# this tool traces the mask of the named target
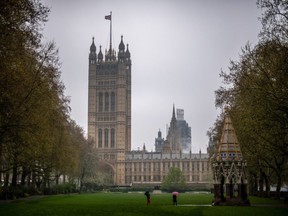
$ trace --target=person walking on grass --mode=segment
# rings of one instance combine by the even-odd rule
[[[173,194],[172,197],[173,205],[176,205],[177,207],[177,195]]]
[[[172,193],[172,199],[173,205],[176,205],[177,207],[177,198],[179,194],[179,192],[175,191],[173,192]]]
[[[147,191],[143,194],[146,196],[146,205],[150,205],[151,204],[150,195],[149,191]]]

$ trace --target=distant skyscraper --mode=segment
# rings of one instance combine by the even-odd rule
[[[160,152],[163,151],[168,152],[170,151],[176,153],[181,152],[179,151],[185,152],[189,152],[191,149],[191,128],[188,124],[184,119],[184,110],[182,109],[177,109],[176,114],[177,112],[177,117],[176,119],[175,112],[175,107],[173,106],[172,118],[169,126],[168,127],[166,140],[165,141],[162,137],[161,131],[159,130],[157,139],[156,137],[155,140],[155,148],[156,152]]]
[[[180,144],[182,151],[187,152],[191,150],[191,128],[188,124],[184,119],[184,110],[182,109],[177,109],[177,122],[178,128],[180,135]]]
[[[184,120],[184,110],[182,109],[177,109],[176,112],[176,119],[179,120]]]

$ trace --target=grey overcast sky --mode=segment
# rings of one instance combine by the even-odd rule
[[[173,103],[176,108],[184,109],[184,118],[192,128],[192,152],[205,152],[208,144],[207,130],[211,127],[220,111],[216,109],[214,104],[215,98],[214,92],[222,84],[219,75],[221,68],[227,72],[230,60],[238,60],[242,49],[248,42],[254,45],[258,42],[258,36],[261,26],[259,19],[261,12],[256,5],[256,0],[113,0],[43,0],[44,4],[51,8],[49,19],[44,28],[45,40],[54,40],[59,50],[59,56],[62,63],[62,79],[66,87],[65,94],[71,98],[71,118],[87,132],[88,83],[88,56],[91,43],[94,35],[98,54],[100,44],[103,52],[109,45],[109,21],[103,18],[112,11],[112,47],[118,51],[118,47],[122,34],[124,43],[128,43],[132,61],[132,149],[142,148],[145,142],[147,151],[154,150],[154,141],[160,128],[162,135],[166,138],[166,125],[171,122]]]

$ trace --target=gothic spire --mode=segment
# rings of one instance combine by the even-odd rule
[[[100,44],[100,50],[98,54],[98,59],[101,63],[103,60],[103,54],[101,49],[102,47]]]
[[[175,105],[173,103],[173,110],[172,115],[172,119],[176,119],[175,112]]]
[[[121,35],[121,41],[119,45],[119,52],[124,52],[125,48],[125,46],[123,42],[123,35]]]
[[[90,51],[91,53],[94,52],[92,53],[96,52],[96,47],[94,43],[94,37],[92,37],[92,43],[90,47]]]
[[[123,35],[121,35],[121,41],[119,45],[118,58],[119,61],[123,62],[125,59],[125,46],[123,42]]]
[[[129,45],[128,43],[127,46],[125,54],[127,59],[129,60],[130,58]]]
[[[90,51],[89,58],[92,62],[95,62],[97,58],[96,51],[96,47],[94,43],[94,37],[92,37],[92,43],[90,47]]]

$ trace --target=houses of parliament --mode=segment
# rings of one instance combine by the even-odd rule
[[[131,151],[131,81],[132,68],[129,46],[124,44],[122,35],[121,37],[117,52],[112,48],[110,32],[110,45],[103,55],[101,46],[96,49],[94,38],[90,47],[89,59],[88,104],[88,138],[96,149],[99,159],[104,168],[110,174],[112,183],[119,186],[132,185],[149,185],[153,186],[160,185],[162,181],[168,173],[171,167],[176,167],[180,168],[186,180],[186,184],[197,185],[203,185],[211,183],[212,179],[212,173],[208,154],[199,152],[195,153],[191,153],[191,129],[184,119],[184,110],[172,108],[172,114],[170,123],[167,133],[167,137],[163,138],[160,129],[158,135],[155,139],[155,150],[148,152],[144,146],[136,151]]]

